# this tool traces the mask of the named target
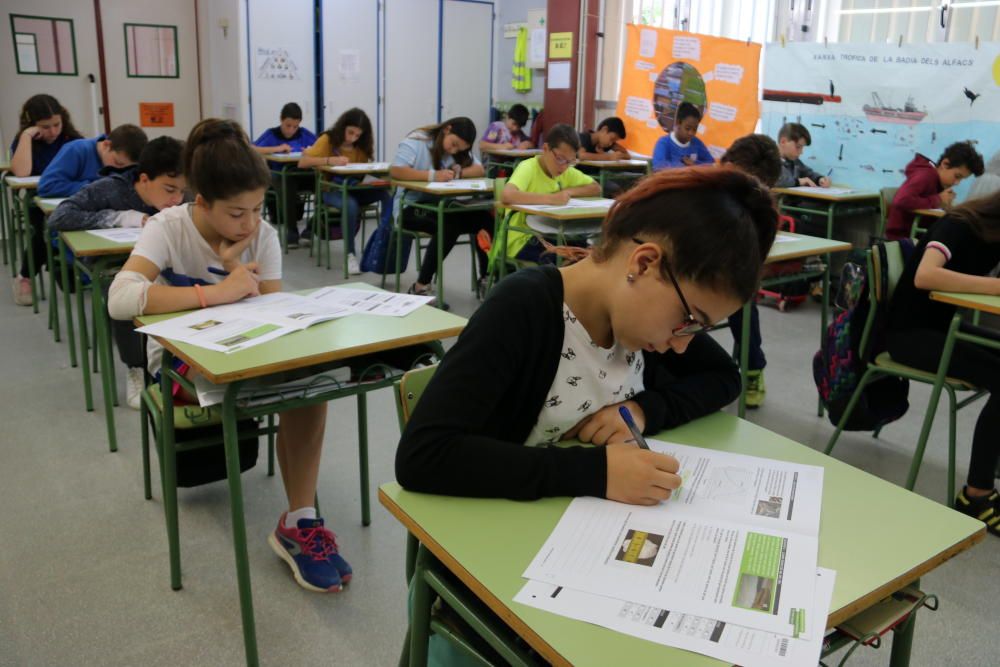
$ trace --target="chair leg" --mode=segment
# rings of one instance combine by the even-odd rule
[[[414,575],[411,580],[412,598],[412,607],[409,630],[411,664],[427,665],[428,651],[428,644],[430,632],[431,606],[433,599],[432,591],[424,576],[424,572],[433,558],[425,547],[421,546],[418,551]]]
[[[367,425],[367,398],[365,392],[359,392],[357,396],[357,406],[360,482],[362,525],[369,526],[371,522],[370,516],[368,442]]]
[[[275,448],[274,419],[274,414],[270,414],[267,416],[268,434],[268,463],[267,474],[270,478],[274,476]]]
[[[879,372],[875,368],[869,367],[866,371],[854,392],[839,422],[824,451],[825,455],[830,455],[844,427],[848,421],[860,398],[865,387],[874,377]]]
[[[955,464],[957,421],[957,416],[956,397],[954,389],[949,386],[945,386],[949,396],[949,431],[948,454],[948,471],[946,504],[950,505],[954,502],[955,496]]]
[[[149,417],[148,408],[145,402],[143,395],[140,399],[141,444],[144,491],[144,496],[146,500],[152,500],[150,463],[149,450]]]

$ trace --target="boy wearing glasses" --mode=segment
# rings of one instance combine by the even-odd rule
[[[594,179],[575,168],[577,151],[581,148],[576,130],[565,124],[557,124],[550,129],[546,136],[542,154],[522,162],[517,166],[502,192],[501,201],[503,205],[527,204],[566,205],[572,197],[600,196],[600,186]],[[507,258],[544,263],[555,263],[555,255],[544,253],[545,249],[539,238],[534,235],[525,224],[526,214],[518,212],[510,218],[507,240]]]

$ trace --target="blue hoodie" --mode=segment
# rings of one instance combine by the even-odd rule
[[[69,197],[86,185],[100,177],[100,170],[104,167],[97,149],[97,143],[106,139],[105,134],[94,138],[77,140],[64,145],[42,173],[38,188],[38,196],[43,197]]]

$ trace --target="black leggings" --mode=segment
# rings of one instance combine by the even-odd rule
[[[457,242],[459,235],[469,234],[476,251],[480,270],[478,275],[483,276],[487,273],[488,257],[479,247],[476,241],[476,234],[483,229],[493,231],[493,218],[488,211],[478,210],[460,211],[451,210],[444,215],[443,230],[443,252],[445,258]],[[424,232],[432,235],[431,241],[427,248],[419,271],[418,282],[424,285],[432,283],[437,269],[437,242],[434,236],[437,232],[437,222],[436,213],[406,206],[402,212],[402,226],[408,230]]]
[[[974,434],[967,478],[967,485],[982,489],[993,489],[997,461],[1000,454],[1000,352],[973,344],[956,341],[947,376],[969,382],[989,391],[989,396],[979,415]],[[928,329],[901,330],[888,333],[888,351],[894,360],[928,372],[936,372],[946,337],[946,332]],[[997,333],[963,324],[961,330],[995,339]]]

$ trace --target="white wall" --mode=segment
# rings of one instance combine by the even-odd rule
[[[161,0],[101,0],[101,14],[103,29],[111,127],[127,123],[140,125],[139,102],[170,102],[174,104],[174,126],[167,128],[143,128],[150,138],[165,135],[183,139],[200,118],[199,109],[198,70],[194,2],[177,1],[173,3],[165,3]],[[127,78],[124,23],[143,23],[175,26],[176,30],[179,78]]]
[[[202,109],[205,117],[233,118],[247,128],[249,108],[247,103],[246,34],[244,4],[243,0],[197,0],[200,47]]]
[[[3,143],[0,154],[6,154],[18,128],[19,112],[25,100],[33,95],[43,93],[54,95],[68,111],[76,126],[85,136],[94,136],[96,127],[103,127],[103,123],[94,118],[91,100],[91,88],[86,76],[91,73],[99,80],[96,33],[93,6],[90,2],[65,2],[58,0],[3,0],[3,12],[0,18],[0,76],[0,127]],[[68,19],[73,19],[76,47],[77,74],[73,76],[18,74],[14,54],[9,13]]]
[[[370,0],[324,0],[322,8],[322,25],[324,80],[324,128],[332,125],[343,111],[356,106],[363,109],[376,127],[379,113],[378,104],[378,78],[377,67],[380,56],[378,3]],[[343,61],[351,62],[356,56],[357,72],[350,67],[342,68]],[[351,16],[351,21],[345,21],[344,16]]]

